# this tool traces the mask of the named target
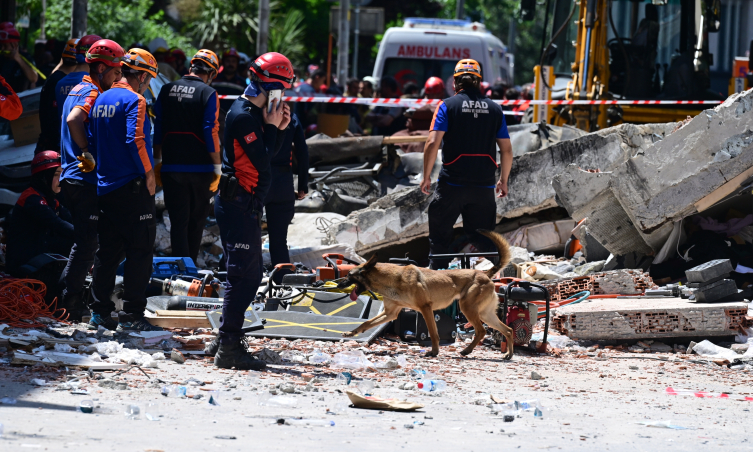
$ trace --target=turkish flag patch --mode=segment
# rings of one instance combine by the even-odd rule
[[[85,101],[85,104],[90,107],[94,104],[95,100],[95,99],[91,97],[87,97]]]
[[[252,133],[245,136],[244,138],[247,144],[249,144],[256,140],[257,138],[255,132],[252,132]]]

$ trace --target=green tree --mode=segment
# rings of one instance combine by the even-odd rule
[[[258,30],[257,17],[258,6],[255,1],[245,0],[204,0],[202,9],[196,22],[186,25],[193,30],[192,34],[200,47],[205,47],[219,49],[234,47],[238,50],[252,55],[255,47],[255,37]]]
[[[304,37],[306,30],[304,26],[304,15],[300,10],[293,9],[285,13],[273,13],[270,22],[270,28],[268,40],[268,50],[281,53],[288,57],[295,67],[299,67],[305,64],[304,58],[306,53],[306,48]]]
[[[545,13],[544,2],[539,3],[536,8],[535,19],[529,22],[520,21],[520,0],[468,0],[465,4],[466,17],[472,20],[482,22],[490,32],[499,38],[509,47],[508,37],[511,18],[516,21],[516,32],[514,45],[515,65],[514,73],[515,83],[521,85],[533,81],[533,66],[540,64],[541,46]],[[443,0],[445,6],[442,10],[442,18],[455,18],[456,0]],[[549,31],[552,26],[550,17]]]
[[[153,0],[91,0],[88,5],[87,32],[100,35],[105,38],[114,40],[126,49],[133,43],[140,42],[147,44],[154,38],[161,37],[165,39],[170,46],[181,47],[188,53],[193,50],[190,39],[177,33],[165,20],[165,16],[163,11],[147,16],[147,12],[153,4]],[[71,0],[47,0],[47,11],[45,21],[46,38],[55,38],[61,40],[66,40],[70,37]],[[19,11],[28,10],[32,18],[38,18],[42,13],[41,0],[19,0],[18,5]],[[38,36],[40,31],[38,27],[30,33],[35,40]]]

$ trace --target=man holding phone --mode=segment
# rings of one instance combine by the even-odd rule
[[[254,358],[247,350],[242,329],[245,311],[254,299],[262,280],[261,218],[264,201],[272,180],[270,161],[282,144],[282,137],[291,119],[289,105],[279,102],[283,90],[291,87],[295,80],[292,64],[284,55],[271,51],[257,58],[250,66],[251,82],[242,96],[235,100],[227,114],[225,125],[225,144],[222,159],[222,175],[215,203],[215,213],[227,261],[227,284],[223,302],[219,341],[208,345],[205,351],[216,353],[215,362],[216,367],[244,370],[265,368],[265,363]]]

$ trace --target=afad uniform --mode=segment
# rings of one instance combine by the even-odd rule
[[[160,171],[166,206],[170,214],[172,252],[173,256],[197,258],[206,219],[211,210],[211,199],[214,193],[209,189],[215,178],[214,165],[210,155],[220,151],[219,128],[219,102],[217,92],[196,76],[188,75],[163,87],[155,105],[155,145],[162,145],[162,165]]]
[[[432,254],[448,254],[454,238],[453,226],[462,214],[464,232],[481,251],[494,251],[494,245],[475,231],[479,229],[493,230],[496,224],[496,205],[494,192],[497,176],[498,163],[496,140],[509,137],[502,108],[478,91],[463,91],[441,102],[435,111],[430,130],[445,132],[443,137],[442,158],[443,163],[435,193],[429,207],[429,240]],[[442,259],[432,259],[432,269],[446,268],[450,260]]]
[[[128,281],[123,295],[124,311],[138,319],[142,318],[146,303],[145,292],[152,270],[153,245],[156,233],[155,207],[154,196],[150,195],[146,186],[145,174],[154,168],[150,135],[151,129],[145,98],[134,92],[126,82],[115,82],[110,89],[99,96],[90,114],[91,145],[97,151],[96,158],[97,191],[100,211],[98,263],[95,267],[92,310],[101,315],[108,315],[116,308],[110,298],[114,287],[117,268],[125,257],[124,280]]]
[[[309,158],[308,150],[302,125],[296,114],[292,114],[290,123],[285,131],[280,133],[281,144],[280,149],[271,160],[271,171],[272,179],[271,186],[265,200],[265,209],[269,236],[271,261],[273,265],[280,263],[289,263],[290,259],[287,244],[287,235],[288,227],[293,218],[295,211],[296,190],[293,183],[293,171],[292,162],[294,154],[297,161],[297,185],[298,191],[308,192],[308,180]],[[283,274],[277,271],[275,277],[280,283]]]
[[[279,131],[276,126],[264,123],[262,109],[240,96],[232,105],[226,117],[222,173],[237,179],[237,187],[234,192],[221,181],[219,193],[215,199],[215,212],[227,261],[227,281],[220,330],[222,341],[233,342],[238,340],[242,334],[241,329],[244,318],[243,313],[253,300],[262,279],[261,222],[263,203],[271,184],[270,162],[276,151]]]
[[[84,81],[84,77],[89,77],[89,83],[93,83],[87,71],[80,71],[78,72],[72,72],[66,75],[56,83],[55,90],[54,89],[55,102],[57,109],[62,121],[65,122],[65,119],[63,109],[68,96],[75,87]]]
[[[85,173],[78,167],[79,162],[76,158],[81,154],[81,150],[71,135],[67,122],[67,116],[76,108],[83,110],[88,115],[98,96],[102,91],[98,84],[86,72],[68,74],[83,74],[79,82],[69,89],[64,83],[68,77],[65,78],[58,83],[58,90],[57,101],[61,117],[61,154],[62,172],[60,180],[71,180],[82,181],[94,185],[98,182],[95,172]],[[96,160],[97,156],[90,147],[89,151]],[[63,90],[66,94],[60,95]]]
[[[39,254],[48,253],[66,254],[70,248],[74,233],[70,213],[53,198],[54,204],[50,204],[41,192],[31,186],[21,194],[11,212],[7,228],[8,237],[6,255],[7,261],[6,265],[9,273],[18,276],[17,272],[20,266],[24,265]]]
[[[1,75],[0,78],[0,117],[11,121],[17,119],[23,111],[23,108],[20,100],[12,88]]]
[[[67,122],[68,115],[75,109],[80,109],[89,116],[93,105],[101,91],[100,87],[85,73],[77,73],[83,75],[81,81],[70,90],[65,89],[66,94],[62,97],[58,96],[58,107],[62,109],[60,129],[60,148],[62,171],[60,178],[61,191],[71,212],[74,229],[74,244],[70,251],[68,264],[63,273],[66,287],[64,294],[64,300],[82,290],[87,275],[92,267],[98,244],[97,235],[99,212],[96,190],[96,176],[95,172],[85,173],[78,167],[79,162],[77,158],[82,151],[72,137]],[[89,152],[96,158],[96,151],[89,145]],[[63,85],[65,77],[58,85],[59,90]],[[88,119],[84,126],[89,128]]]

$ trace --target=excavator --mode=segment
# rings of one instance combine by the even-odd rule
[[[637,0],[547,0],[541,60],[534,70],[534,100],[594,101],[609,100],[711,101],[723,100],[720,94],[710,91],[709,67],[713,65],[713,55],[709,53],[708,34],[720,31],[720,0],[652,0],[648,2]],[[622,123],[644,123],[677,121],[699,114],[704,107],[697,104],[619,104],[590,104],[576,102],[572,104],[533,107],[532,121],[574,126],[582,130],[593,131]],[[523,0],[522,8],[533,3],[528,0]]]

